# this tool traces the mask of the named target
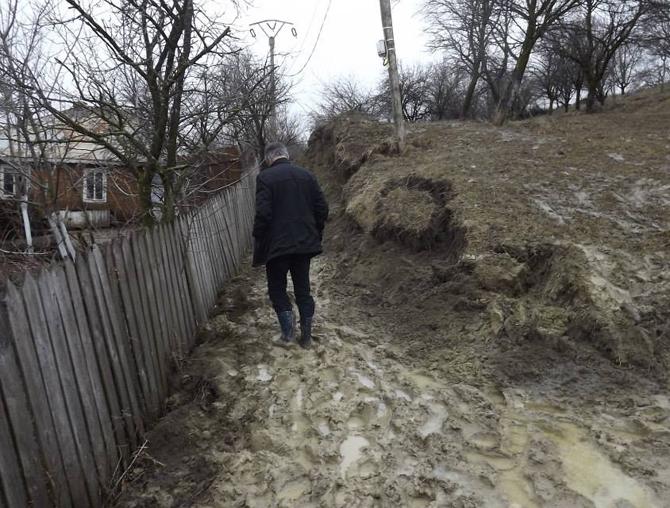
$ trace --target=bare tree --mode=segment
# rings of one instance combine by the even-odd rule
[[[320,100],[314,120],[319,121],[331,119],[343,113],[350,112],[358,112],[369,115],[376,116],[379,114],[379,101],[378,92],[372,88],[366,88],[352,76],[341,77],[324,84],[319,94]]]
[[[635,80],[639,65],[643,55],[642,49],[638,44],[623,44],[615,54],[612,61],[610,77],[614,86],[618,88],[621,95],[625,95],[627,89]]]
[[[561,58],[548,47],[541,47],[531,68],[531,73],[533,76],[538,88],[546,99],[549,101],[549,114],[553,114],[554,104],[558,102],[560,95],[561,77]]]
[[[494,119],[495,125],[501,125],[505,123],[514,107],[514,103],[519,99],[522,81],[533,50],[538,40],[543,37],[552,26],[578,5],[581,0],[508,0],[506,6],[512,14],[521,33],[519,38],[520,42],[515,65],[509,81],[505,86],[498,105]]]
[[[195,0],[176,0],[170,3],[141,0],[106,0],[103,7],[92,0],[65,0],[69,8],[67,13],[53,12],[52,23],[62,51],[51,60],[51,67],[42,72],[29,72],[23,83],[15,82],[58,122],[104,149],[137,178],[140,205],[143,211],[145,224],[152,225],[152,182],[158,174],[164,188],[163,216],[167,221],[173,217],[180,184],[178,157],[183,148],[181,132],[186,120],[193,121],[183,112],[183,105],[188,103],[188,98],[201,84],[197,70],[232,51],[230,28],[208,17]],[[65,72],[65,76],[57,81],[53,80],[55,72]]]
[[[470,76],[469,81],[462,104],[460,115],[461,120],[469,117],[478,84],[484,69],[488,46],[491,44],[501,10],[503,0],[424,0],[421,12],[428,24],[431,41],[429,47],[434,50],[445,50],[454,55],[460,67],[467,70]]]
[[[653,5],[649,15],[646,19],[643,28],[643,32],[640,37],[640,44],[645,50],[651,61],[647,73],[651,79],[648,79],[650,86],[659,86],[662,92],[665,88],[665,84],[670,74],[670,3],[666,1],[657,1]]]
[[[618,51],[629,39],[643,16],[649,12],[652,5],[645,0],[586,0],[571,19],[562,20],[559,26],[550,34],[558,50],[566,57],[571,59],[579,65],[588,91],[586,107],[587,112],[594,112],[598,105],[604,104],[607,90],[606,78],[613,60]]]
[[[437,121],[456,118],[462,118],[463,108],[463,103],[469,91],[464,92],[469,81],[465,71],[455,66],[450,65],[446,60],[441,63],[432,66],[427,85],[428,102],[430,114],[433,121]],[[476,101],[476,96],[474,96],[468,112],[469,116],[475,116],[472,114]]]
[[[286,110],[282,107],[291,99],[289,95],[291,84],[280,78],[280,73],[276,72],[274,86],[270,80],[271,72],[269,62],[256,59],[251,53],[244,51],[230,57],[234,62],[221,69],[220,75],[222,100],[233,100],[235,113],[224,130],[226,138],[231,141],[245,144],[257,155],[258,161],[263,159],[265,145],[286,130],[286,121],[283,116]],[[277,133],[270,125],[274,108],[278,110]]]
[[[418,64],[407,66],[399,64],[399,79],[402,111],[406,122],[416,122],[429,119],[431,115],[430,107],[429,84],[433,70],[432,66]],[[376,96],[379,97],[379,105],[384,118],[392,119],[392,110],[390,85],[388,77],[385,75],[380,82]]]
[[[57,206],[65,187],[60,177],[66,166],[64,162],[73,141],[72,136],[55,128],[51,117],[30,92],[26,85],[34,75],[40,73],[47,66],[49,58],[43,47],[45,21],[49,11],[47,6],[38,6],[31,10],[20,10],[18,0],[14,0],[0,8],[0,89],[3,97],[0,124],[0,140],[5,144],[1,154],[5,165],[3,172],[3,200],[19,205],[28,253],[32,253],[32,228],[30,220],[29,207],[37,207],[47,219],[62,256],[75,258],[75,252]]]

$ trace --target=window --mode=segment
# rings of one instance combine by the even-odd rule
[[[91,203],[103,203],[107,201],[106,179],[106,175],[104,170],[95,169],[97,170],[89,170],[84,177],[84,187],[83,192],[84,202]]]
[[[22,184],[23,179],[19,173],[13,168],[9,166],[0,166],[0,196],[5,197],[15,197],[19,195],[22,190]]]

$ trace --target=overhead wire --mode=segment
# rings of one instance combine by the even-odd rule
[[[284,76],[290,78],[296,76],[302,73],[305,69],[311,60],[315,52],[317,47],[330,10],[332,4],[332,0],[329,0],[327,8],[323,19],[313,48],[309,55],[307,60],[301,69],[297,72],[293,74],[288,75]]]
[[[311,29],[313,25],[319,6],[320,2],[315,2],[314,10],[313,10],[311,18],[309,22],[307,31],[304,36],[302,43],[299,48],[298,53],[301,53],[304,48],[305,45],[308,37],[311,32]]]

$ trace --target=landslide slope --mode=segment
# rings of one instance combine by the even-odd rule
[[[410,125],[405,153],[394,151],[391,127],[357,115],[345,115],[313,131],[303,164],[316,171],[333,205],[333,219],[327,234],[327,251],[337,267],[331,282],[351,297],[352,306],[393,325],[411,357],[443,350],[461,351],[452,357],[453,370],[492,370],[515,378],[536,377],[566,360],[576,360],[588,365],[601,364],[614,371],[637,370],[664,379],[670,363],[670,129],[670,94],[648,91],[617,99],[601,115],[560,114],[514,123],[500,129],[486,124],[447,122]]]

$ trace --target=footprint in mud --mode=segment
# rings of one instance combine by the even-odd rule
[[[363,456],[363,450],[369,447],[370,443],[367,439],[361,436],[349,436],[344,440],[340,446],[340,454],[342,458],[340,465],[340,470],[342,478],[345,482],[347,479],[347,474],[351,466],[358,462]]]

